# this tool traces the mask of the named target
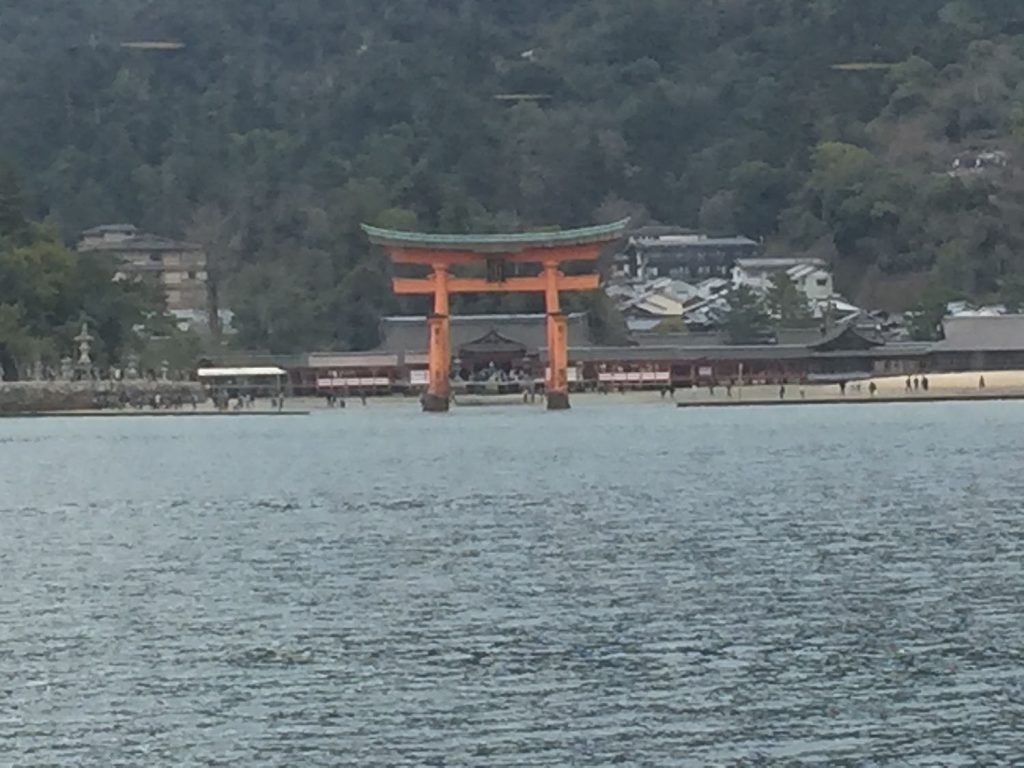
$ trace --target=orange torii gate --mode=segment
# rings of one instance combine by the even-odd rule
[[[468,235],[429,234],[382,229],[363,224],[363,228],[371,242],[384,248],[395,264],[430,267],[430,275],[420,278],[394,277],[393,286],[396,295],[433,295],[433,311],[428,320],[429,370],[428,386],[422,402],[425,411],[448,411],[451,358],[449,295],[456,293],[485,292],[541,292],[545,295],[549,365],[545,386],[548,408],[554,410],[569,408],[566,317],[560,309],[559,291],[594,290],[600,286],[597,273],[566,275],[561,268],[567,262],[595,262],[602,246],[619,238],[628,224],[627,219],[609,224],[571,230],[535,233]],[[540,266],[538,275],[510,276],[508,267],[513,264],[535,264]],[[467,277],[453,274],[452,267],[484,267],[486,277]]]

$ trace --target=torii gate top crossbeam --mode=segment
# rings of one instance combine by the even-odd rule
[[[364,224],[362,227],[372,243],[385,247],[392,252],[425,251],[457,251],[484,254],[516,254],[526,251],[538,251],[544,249],[559,249],[610,242],[620,238],[630,220],[624,219],[613,223],[582,228],[556,231],[501,234],[482,234],[466,235],[421,233],[384,229]]]

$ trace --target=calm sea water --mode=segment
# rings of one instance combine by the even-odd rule
[[[413,407],[372,406],[299,418],[0,420],[0,765],[150,766],[155,765],[296,766],[1006,765],[1024,759],[1024,404],[988,404],[681,410],[656,406],[578,408],[562,415],[522,408],[461,410],[446,417],[420,415]]]

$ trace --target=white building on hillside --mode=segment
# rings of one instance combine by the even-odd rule
[[[144,281],[160,287],[164,293],[168,310],[205,313],[209,311],[207,261],[205,252],[201,245],[178,241],[141,232],[131,224],[116,224],[96,227],[83,232],[76,248],[80,252],[100,252],[108,255],[116,269],[115,279]]]
[[[731,270],[739,259],[756,257],[762,253],[764,247],[759,243],[743,236],[725,237],[711,237],[703,234],[689,233],[647,235],[642,233],[637,233],[630,237],[624,251],[615,257],[615,264],[618,272],[625,277],[638,280],[652,280],[661,277],[668,277],[694,283],[713,277],[728,277]]]
[[[774,278],[781,273],[788,275],[798,290],[806,296],[809,302],[814,303],[831,299],[834,295],[834,285],[832,275],[824,261],[812,258],[758,258],[738,259],[733,270],[733,286],[745,285],[760,293],[765,293],[771,288]]]

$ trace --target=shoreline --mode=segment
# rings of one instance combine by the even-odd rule
[[[718,384],[712,392],[707,386],[682,388],[670,393],[657,390],[595,391],[570,393],[571,405],[589,409],[628,406],[691,408],[864,404],[875,403],[926,403],[1024,400],[1024,370],[932,374],[928,376],[929,389],[906,390],[906,375],[878,377],[849,382],[843,394],[835,383],[786,384],[784,397],[780,398],[778,384],[764,384],[727,387]],[[95,418],[295,416],[307,416],[317,413],[345,413],[352,410],[358,412],[386,409],[406,409],[411,413],[421,413],[419,398],[405,395],[386,395],[377,397],[348,397],[343,408],[328,406],[323,396],[288,397],[283,412],[271,407],[269,399],[261,399],[254,406],[239,410],[219,411],[207,399],[194,410],[188,407],[172,409],[134,408],[73,408],[8,410],[0,411],[0,418]],[[451,411],[501,408],[546,409],[542,395],[530,403],[524,403],[519,395],[495,396],[464,395],[455,399]],[[874,396],[869,392],[872,382],[876,389]]]
[[[311,414],[311,410],[250,410],[246,411],[186,410],[93,410],[50,411],[2,412],[0,418],[96,418],[191,417],[234,417],[257,416],[307,416]]]
[[[689,402],[675,402],[676,408],[703,408],[761,406],[845,405],[937,403],[987,401],[1024,401],[1024,393],[1000,393],[994,392],[990,394],[980,393],[947,393],[921,394],[902,396],[885,395],[881,396],[819,397],[776,399],[759,398],[755,399],[696,400]]]

